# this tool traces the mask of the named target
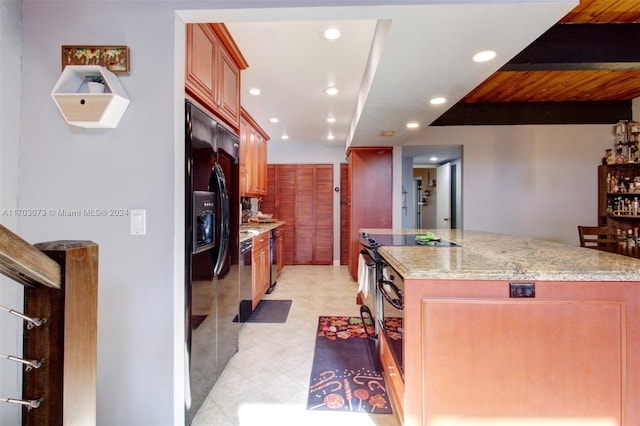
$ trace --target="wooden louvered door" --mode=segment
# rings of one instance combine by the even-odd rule
[[[314,169],[315,174],[314,191],[314,243],[313,264],[331,265],[333,261],[333,199],[334,195],[333,186],[333,165],[316,165]]]
[[[284,264],[316,264],[329,265],[333,263],[333,165],[329,164],[315,165],[310,164],[294,165],[272,165],[268,166],[268,176],[269,188],[268,193],[264,198],[264,211],[270,213],[266,206],[275,206],[273,212],[275,218],[287,222],[284,226],[285,233],[284,240]]]
[[[345,163],[340,165],[340,265],[347,265],[349,258],[349,220],[350,214],[349,210],[350,206],[350,192],[349,194],[350,187],[349,185],[348,164]]]
[[[296,165],[296,172],[296,264],[317,264],[328,265],[332,264],[333,252],[333,165]]]
[[[269,173],[275,174],[274,185],[268,187],[268,194],[276,193],[276,208],[274,217],[286,222],[284,226],[284,264],[292,265],[295,264],[295,243],[296,239],[295,228],[296,215],[295,202],[295,165],[270,165]]]
[[[314,211],[315,207],[314,198],[314,165],[296,165],[296,214],[295,229],[296,239],[295,264],[313,264],[314,228]]]

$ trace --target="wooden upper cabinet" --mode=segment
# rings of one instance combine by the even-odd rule
[[[219,55],[215,52],[219,47],[212,29],[207,25],[193,24],[187,26],[186,72],[186,89],[192,96],[196,97],[202,101],[207,100],[213,100],[215,95],[216,89],[214,81],[214,71],[217,67],[216,59]]]
[[[240,71],[248,66],[224,24],[188,24],[186,38],[186,93],[204,106],[236,130],[240,128]]]
[[[220,110],[220,114],[225,115],[227,119],[232,120],[239,125],[240,111],[240,69],[231,56],[226,50],[220,48],[219,67],[221,78],[218,102]]]
[[[249,172],[249,166],[250,162],[249,157],[250,150],[249,146],[250,132],[250,128],[244,115],[241,115],[240,124],[240,133],[239,156],[239,169],[240,191],[240,196],[246,196],[249,192],[249,180],[248,176]]]
[[[240,131],[240,178],[241,196],[258,197],[263,196],[267,194],[267,142],[269,137],[250,115],[247,111],[241,108]]]

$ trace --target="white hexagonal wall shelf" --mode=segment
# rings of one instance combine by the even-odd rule
[[[104,67],[91,65],[68,65],[64,69],[51,94],[53,99],[64,118],[68,124],[85,128],[116,128],[130,102],[117,76]],[[104,83],[104,93],[89,93],[89,83],[96,77],[100,77]]]

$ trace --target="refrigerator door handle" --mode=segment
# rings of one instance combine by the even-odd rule
[[[214,275],[219,276],[223,266],[228,250],[229,237],[230,231],[229,226],[230,216],[229,197],[225,177],[222,169],[219,163],[215,163],[213,170],[216,184],[215,192],[217,193],[220,207],[220,246],[218,251],[218,255],[216,263],[214,267]]]

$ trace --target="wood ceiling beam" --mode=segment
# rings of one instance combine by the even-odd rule
[[[608,23],[586,24],[559,23],[555,25],[533,42],[498,71],[571,71],[594,70],[613,71],[640,70],[640,23]],[[604,100],[598,101],[581,101],[477,102],[459,102],[432,123],[431,126],[498,125],[519,125],[536,124],[540,125],[575,124],[614,124],[619,120],[632,118],[632,100],[614,101]]]
[[[580,70],[640,70],[640,23],[575,24],[561,23],[553,26],[501,68],[501,71]]]

